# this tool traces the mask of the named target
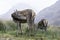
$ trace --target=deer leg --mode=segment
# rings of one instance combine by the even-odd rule
[[[22,35],[21,23],[17,22],[17,37],[20,32]]]
[[[16,36],[18,36],[19,32],[19,22],[17,22],[17,32]]]
[[[21,29],[19,29],[22,36],[22,34],[21,23],[19,23],[19,28]]]
[[[27,20],[28,26],[29,30],[28,28],[29,32],[29,36],[32,32],[32,18],[31,20],[30,15],[27,15]]]
[[[33,31],[35,31],[35,26],[34,28],[35,23],[34,25],[34,19],[36,18],[32,17],[31,23]]]
[[[27,16],[27,20],[28,28],[28,33],[30,36],[30,28],[31,26],[29,22],[29,18]]]

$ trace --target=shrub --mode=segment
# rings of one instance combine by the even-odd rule
[[[17,29],[17,25],[12,21],[7,21],[6,23],[8,30],[16,30]]]
[[[6,31],[6,27],[2,21],[0,21],[0,31],[5,32]]]

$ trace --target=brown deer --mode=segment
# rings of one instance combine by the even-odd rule
[[[31,30],[33,27],[35,15],[35,12],[31,9],[24,9],[26,10],[18,11],[16,10],[15,12],[11,14],[12,17],[14,22],[17,23],[17,28],[18,26],[17,36],[19,32],[18,31],[21,31],[22,34],[21,23],[28,23],[29,28],[28,26],[29,30],[33,31]]]
[[[46,31],[47,30],[48,22],[46,19],[41,19],[41,22],[40,20],[38,24],[38,28],[39,28]]]

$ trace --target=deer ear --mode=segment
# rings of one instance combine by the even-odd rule
[[[17,13],[17,8],[16,10],[16,15]]]

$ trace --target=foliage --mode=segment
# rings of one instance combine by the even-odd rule
[[[12,40],[60,40],[60,27],[55,27],[51,26],[47,28],[47,31],[43,31],[39,29],[35,32],[37,33],[33,35],[35,36],[29,36],[27,35],[29,30],[28,30],[27,26],[28,26],[26,23],[22,24],[22,27],[23,35],[18,35],[20,36],[16,37],[16,33],[17,29],[15,28],[17,28],[16,24],[12,21],[8,21],[4,22],[0,21],[0,38],[6,38],[6,40],[7,40],[7,38],[11,39]],[[2,31],[4,31],[7,30],[7,32],[6,33],[2,33]],[[26,34],[25,35],[25,33],[26,33]]]
[[[9,26],[8,30],[16,30],[17,29],[17,25],[12,21],[6,21],[6,24],[8,28]]]
[[[0,21],[0,31],[4,31],[5,33],[6,28],[5,23],[4,25],[2,21]]]

